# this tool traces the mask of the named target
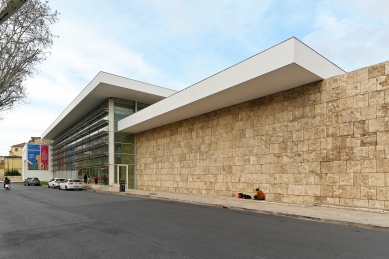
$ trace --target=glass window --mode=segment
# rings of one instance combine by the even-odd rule
[[[120,154],[115,154],[115,164],[135,164],[135,162],[134,155]]]
[[[130,115],[134,113],[135,113],[135,102],[131,101],[127,101],[116,99],[114,101],[114,120],[117,121],[129,116]]]
[[[130,154],[134,154],[135,148],[136,147],[132,144],[127,144],[115,143],[115,153],[121,153]]]
[[[149,106],[149,104],[146,104],[140,103],[138,101],[137,106],[137,110],[138,112],[143,109]]]
[[[116,132],[114,134],[114,142],[123,143],[131,144],[135,144],[135,135],[130,133]]]

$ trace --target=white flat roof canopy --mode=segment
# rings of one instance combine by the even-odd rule
[[[153,104],[177,92],[176,91],[141,82],[103,72],[99,72],[98,74],[83,90],[49,127],[42,135],[42,139],[51,140],[74,123],[84,115],[103,101],[110,97],[136,101],[147,104]]]
[[[250,100],[286,90],[309,83],[345,73],[344,71],[319,54],[297,39],[293,37],[252,57],[191,86],[169,97],[119,121],[118,126],[118,131],[137,133],[182,120]]]

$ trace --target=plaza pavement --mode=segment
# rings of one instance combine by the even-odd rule
[[[115,194],[135,196],[154,199],[168,200],[170,201],[190,203],[208,206],[214,206],[229,209],[241,210],[267,214],[281,216],[332,223],[361,227],[389,230],[389,210],[381,209],[374,209],[336,206],[309,204],[289,204],[277,202],[259,201],[255,200],[241,199],[229,197],[221,197],[202,195],[187,194],[166,192],[156,192],[140,190],[135,190],[129,189],[124,192],[119,192],[119,186],[109,186],[89,184],[84,186],[91,191],[111,193]]]

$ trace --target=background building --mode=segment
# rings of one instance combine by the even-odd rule
[[[5,160],[4,156],[0,156],[0,177],[4,176]]]

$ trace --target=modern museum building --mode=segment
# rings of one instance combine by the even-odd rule
[[[252,194],[257,187],[264,191],[267,200],[290,203],[311,203],[389,209],[389,62],[385,62],[351,72],[346,72],[294,37],[180,91],[176,91],[102,72],[97,75],[47,129],[41,137],[46,141],[51,141],[49,168],[54,177],[75,178],[92,177],[96,175],[101,179],[107,177],[110,185],[117,184],[119,180],[124,180],[130,189],[186,193],[227,197],[234,197],[240,192]]]

